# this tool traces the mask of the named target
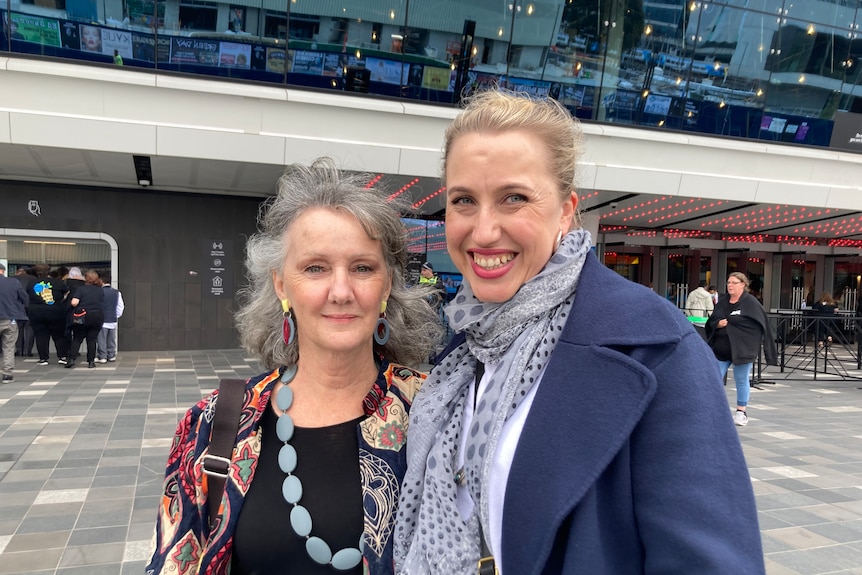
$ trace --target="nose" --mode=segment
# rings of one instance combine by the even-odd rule
[[[497,241],[501,234],[499,217],[493,205],[488,206],[484,206],[478,211],[474,222],[473,233],[473,238],[477,245],[490,245]]]
[[[350,281],[350,277],[347,269],[341,268],[334,269],[331,277],[332,279],[330,287],[330,300],[336,303],[347,303],[351,301],[352,297],[352,285]]]

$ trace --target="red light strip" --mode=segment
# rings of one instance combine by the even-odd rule
[[[378,174],[370,181],[366,184],[365,189],[369,189],[373,187],[375,185],[383,178],[383,174]]]
[[[761,228],[781,226],[795,223],[801,220],[823,217],[836,211],[832,209],[812,209],[804,207],[793,207],[785,205],[776,205],[743,212],[735,215],[719,218],[702,223],[701,227],[721,225],[724,229],[744,228],[748,231],[754,231]]]
[[[446,191],[446,186],[440,188],[436,191],[419,200],[412,205],[412,209],[417,209],[430,200],[438,196]]]
[[[421,180],[418,178],[414,178],[413,180],[403,186],[397,191],[389,196],[388,199],[389,201],[393,200],[398,197],[404,193],[414,185],[418,183]]]

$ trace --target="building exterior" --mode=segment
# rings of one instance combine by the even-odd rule
[[[85,262],[110,272],[130,307],[119,328],[123,347],[140,350],[230,347],[236,344],[231,316],[244,275],[241,265],[245,237],[253,232],[259,203],[271,193],[284,166],[330,154],[345,168],[377,173],[392,193],[409,195],[417,212],[414,249],[450,273],[440,235],[444,192],[437,179],[443,132],[463,95],[494,85],[557,99],[582,121],[587,147],[581,162],[581,206],[601,257],[614,269],[665,294],[684,293],[701,278],[721,286],[728,271],[742,270],[756,278],[768,308],[795,308],[808,290],[836,292],[846,309],[854,306],[862,279],[862,154],[858,24],[862,19],[859,2],[753,0],[717,2],[609,0],[389,2],[368,0],[339,3],[323,0],[197,2],[125,0],[0,0],[0,240],[0,260],[23,265],[50,256],[52,264]]]

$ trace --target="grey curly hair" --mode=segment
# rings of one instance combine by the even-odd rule
[[[442,326],[428,299],[433,293],[433,289],[420,285],[408,287],[405,281],[407,258],[407,232],[400,218],[404,204],[390,201],[380,190],[371,187],[369,175],[345,173],[339,170],[331,158],[320,158],[308,166],[296,164],[289,167],[279,181],[277,194],[262,205],[258,218],[258,232],[247,241],[245,265],[249,284],[239,292],[241,307],[235,316],[242,346],[261,361],[267,369],[296,364],[299,356],[298,340],[286,346],[282,337],[283,312],[273,284],[272,274],[282,272],[287,250],[285,234],[298,217],[309,208],[324,207],[353,215],[370,237],[380,241],[385,263],[390,273],[392,284],[386,312],[391,329],[389,341],[383,346],[374,343],[375,351],[391,362],[415,367],[426,360],[442,337]]]

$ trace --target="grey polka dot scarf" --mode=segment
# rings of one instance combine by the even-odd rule
[[[397,572],[409,575],[445,573],[460,574],[474,573],[480,554],[479,521],[487,542],[490,529],[487,498],[489,475],[498,438],[504,424],[533,385],[551,354],[567,319],[578,279],[590,247],[589,232],[576,230],[567,234],[544,269],[522,286],[509,301],[502,303],[483,303],[476,299],[466,281],[454,301],[447,306],[446,314],[452,329],[466,334],[466,342],[451,352],[434,369],[425,382],[411,409],[407,448],[408,468],[402,487],[394,548]],[[473,383],[477,360],[495,366],[492,377],[475,408],[464,455],[467,488],[476,504],[470,518],[462,518],[456,506],[457,486],[455,482],[463,416],[469,388]]]

